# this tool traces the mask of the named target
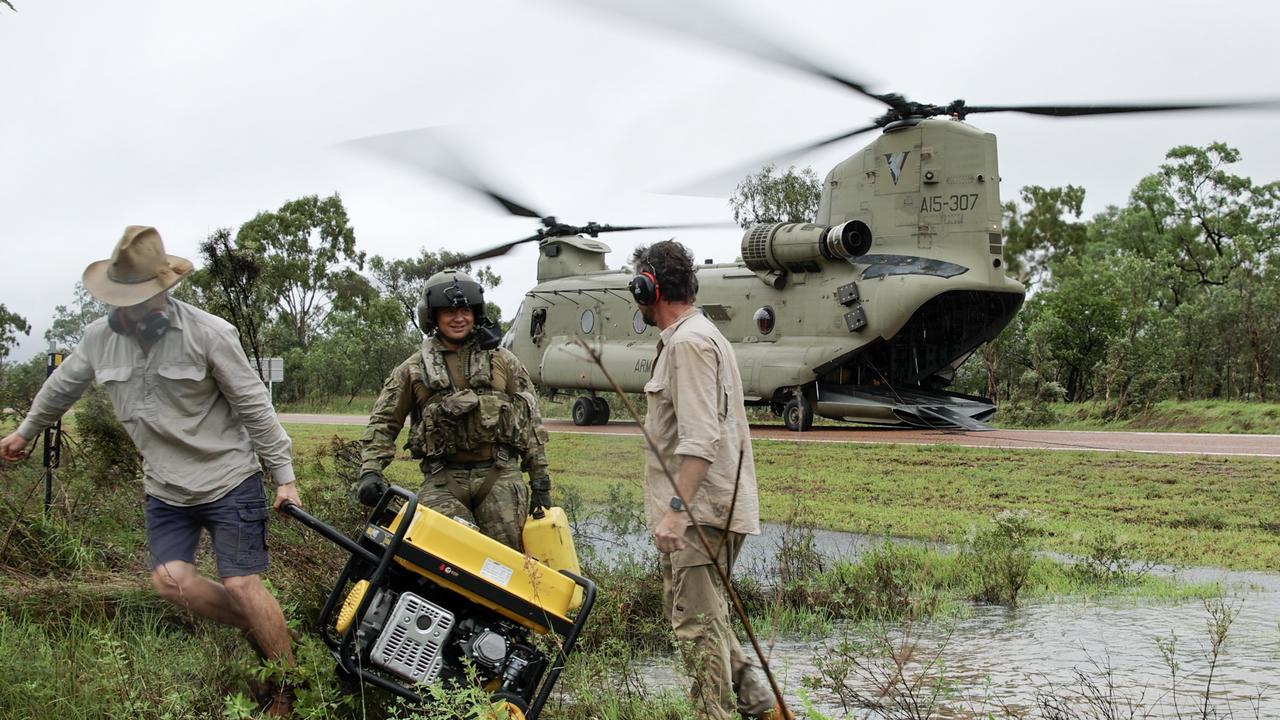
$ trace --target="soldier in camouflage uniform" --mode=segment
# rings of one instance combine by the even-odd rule
[[[394,457],[397,437],[407,418],[412,420],[407,449],[419,460],[425,479],[418,498],[429,507],[449,517],[459,517],[478,526],[483,533],[515,549],[522,550],[521,533],[527,514],[551,505],[545,446],[546,440],[531,379],[519,359],[507,349],[499,347],[499,332],[484,316],[483,288],[466,274],[456,271],[445,271],[430,277],[418,306],[419,325],[426,334],[421,348],[392,372],[375,404],[363,439],[362,476],[357,492],[362,503],[373,506],[387,486],[381,472]],[[521,469],[529,474],[529,487],[522,482]]]

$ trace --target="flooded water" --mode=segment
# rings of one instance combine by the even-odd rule
[[[800,708],[802,691],[821,713],[838,718],[1002,718],[1280,718],[1280,575],[1197,568],[1179,570],[1177,577],[1189,582],[1219,582],[1226,592],[1222,603],[1234,616],[1213,668],[1212,691],[1206,713],[1204,693],[1211,667],[1210,612],[1202,600],[1175,602],[1139,600],[1041,602],[1014,608],[974,604],[962,618],[933,621],[913,627],[895,626],[869,636],[888,639],[902,669],[888,661],[889,651],[858,653],[841,649],[841,639],[868,640],[866,628],[842,627],[828,640],[776,638],[769,650],[771,665],[791,705]],[[815,531],[815,542],[823,557],[852,559],[883,539],[826,531]],[[688,686],[675,658],[658,658],[638,673],[650,691],[682,690]],[[736,570],[767,566],[776,554],[783,529],[767,525],[762,536],[748,539]],[[595,545],[607,557],[649,550],[648,539],[639,535],[602,538]],[[806,690],[804,681],[842,659],[859,659],[862,669],[836,674],[844,681]],[[927,704],[939,677],[948,687],[934,699],[932,715],[903,711],[903,703]],[[1178,667],[1175,679],[1166,658]]]

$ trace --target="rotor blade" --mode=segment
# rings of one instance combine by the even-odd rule
[[[1260,101],[1246,101],[1203,103],[1163,103],[1120,105],[1021,105],[999,106],[965,106],[963,110],[964,114],[1003,112],[1017,112],[1030,114],[1063,117],[1138,113],[1225,109],[1280,109],[1280,100],[1264,100]]]
[[[681,223],[677,224],[649,225],[622,226],[608,225],[597,226],[594,230],[599,233],[665,229],[711,229],[739,227],[736,223],[722,221],[722,222]]]
[[[469,264],[477,261],[499,257],[504,255],[517,246],[524,243],[540,240],[543,236],[539,234],[534,235],[487,249],[475,254],[469,255],[454,261],[447,266],[450,267],[457,267]]]
[[[439,127],[408,130],[349,140],[339,145],[371,154],[444,179],[473,190],[496,202],[512,215],[541,219],[544,215],[498,191],[482,180],[450,147],[451,141]]]
[[[875,94],[860,82],[832,71],[794,53],[706,3],[695,0],[646,0],[640,3],[629,0],[566,0],[602,13],[628,17],[667,30],[672,31],[831,81],[897,109],[902,100],[896,96]]]
[[[785,165],[812,151],[856,136],[877,129],[879,124],[874,123],[798,147],[759,158],[755,162],[740,164],[682,185],[673,190],[674,194],[720,197],[729,195],[746,176],[767,165]]]

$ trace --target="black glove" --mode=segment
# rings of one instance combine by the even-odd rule
[[[549,508],[553,506],[550,494],[551,482],[549,475],[545,469],[539,469],[530,473],[530,504],[529,513],[535,517],[543,517],[542,508]]]
[[[356,488],[357,498],[361,504],[373,508],[388,488],[386,482],[381,472],[369,471],[362,474]]]

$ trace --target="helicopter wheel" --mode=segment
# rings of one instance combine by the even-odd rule
[[[790,430],[800,432],[807,431],[812,428],[814,417],[812,404],[804,397],[794,397],[785,404],[783,412],[784,425]]]
[[[592,424],[599,425],[606,425],[610,417],[610,407],[607,400],[601,397],[593,397],[592,401],[594,408],[594,415]]]
[[[595,421],[596,409],[593,398],[585,395],[577,398],[574,403],[572,409],[572,419],[575,425],[580,426],[591,425]]]

